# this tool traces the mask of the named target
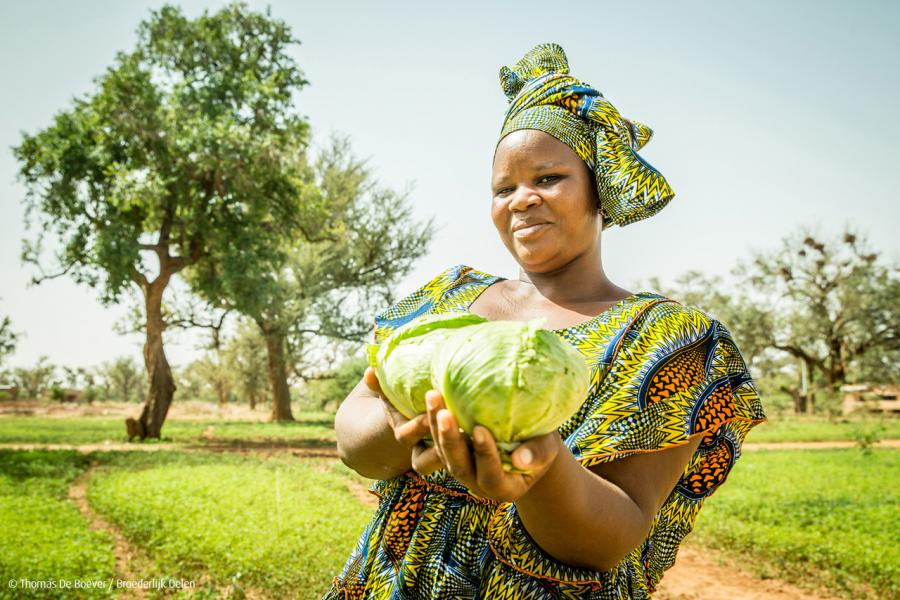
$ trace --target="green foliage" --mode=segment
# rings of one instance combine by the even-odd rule
[[[54,382],[51,386],[49,390],[49,395],[50,399],[56,402],[62,402],[65,398],[65,389],[58,383]]]
[[[11,589],[7,586],[8,579],[40,581],[108,580],[114,576],[115,561],[111,549],[111,542],[105,533],[92,531],[67,496],[69,487],[77,475],[87,467],[88,458],[75,452],[43,451],[15,452],[0,450],[0,580],[0,598],[18,599],[24,597],[32,598],[115,597],[107,591],[99,590],[80,594],[60,589],[33,590]]]
[[[307,381],[301,392],[301,405],[314,410],[325,410],[333,413],[340,404],[360,381],[368,365],[366,358],[358,356],[346,359],[328,377]]]
[[[42,356],[34,367],[30,368],[16,368],[13,372],[13,379],[19,390],[19,396],[30,399],[41,399],[51,386],[56,373],[56,366],[49,364],[46,356]]]
[[[268,377],[265,340],[261,336],[259,329],[254,323],[244,320],[239,325],[236,335],[230,339],[223,350],[227,364],[238,380],[237,386],[243,400],[254,406],[267,401],[268,395]]]
[[[5,316],[0,321],[0,367],[1,369],[6,358],[14,352],[20,334],[13,331],[11,322],[9,317]]]
[[[132,357],[122,357],[101,365],[100,372],[103,379],[106,398],[108,400],[123,402],[142,401],[143,397],[144,379],[143,370],[137,362]]]
[[[900,595],[900,552],[896,543],[900,534],[900,453],[890,450],[875,450],[869,457],[855,449],[839,450],[746,452],[729,476],[728,483],[711,498],[698,519],[694,534],[701,543],[733,553],[739,552],[752,557],[746,564],[794,582],[816,580],[842,592],[849,598],[888,598]],[[872,586],[874,593],[865,592],[866,585]]]
[[[307,123],[292,111],[292,94],[307,82],[286,49],[297,42],[284,23],[247,9],[246,5],[235,4],[190,21],[174,6],[164,6],[139,26],[136,49],[118,54],[113,65],[97,80],[95,93],[75,100],[72,107],[57,114],[49,128],[26,136],[14,151],[28,190],[28,216],[38,219],[38,238],[25,247],[24,258],[37,263],[43,234],[53,233],[62,246],[56,261],[59,269],[92,286],[101,285],[104,301],[116,301],[127,284],[143,280],[142,251],[153,252],[174,271],[215,251],[217,256],[234,258],[273,251],[272,240],[289,239],[303,218],[298,199],[303,184],[298,171],[307,135]]]
[[[863,237],[847,228],[838,239],[823,240],[806,228],[785,239],[777,251],[757,252],[749,263],[742,264],[736,273],[765,295],[772,346],[808,363],[828,386],[836,386],[851,379],[887,382],[900,378],[900,307],[896,300],[900,293],[900,271],[897,266],[879,261],[879,253],[871,250]]]
[[[363,163],[351,155],[348,139],[334,136],[305,172],[309,185],[303,189],[308,223],[301,236],[288,240],[281,248],[281,256],[247,255],[238,260],[220,257],[211,268],[190,268],[189,277],[194,289],[211,302],[234,308],[254,321],[266,337],[287,342],[289,368],[303,377],[322,371],[322,361],[316,359],[317,340],[326,339],[358,343],[371,331],[371,314],[386,303],[393,283],[410,270],[415,260],[424,254],[433,229],[431,222],[421,224],[411,221],[412,208],[405,196],[379,186]],[[274,248],[277,239],[268,241]]]
[[[261,463],[257,459],[217,455],[179,455],[167,452],[166,465],[151,466],[146,457],[134,457],[146,467],[131,463],[131,457],[120,457],[120,463],[129,462],[129,469],[118,468],[99,473],[89,489],[89,499],[97,510],[121,526],[128,537],[146,547],[161,567],[190,579],[197,571],[208,572],[217,585],[227,585],[235,579],[279,597],[318,598],[327,589],[362,530],[369,513],[349,491],[344,477],[331,471],[327,463],[313,460],[297,461],[273,459]]]

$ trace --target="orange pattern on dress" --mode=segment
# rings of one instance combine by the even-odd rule
[[[405,556],[417,523],[424,507],[424,502],[427,491],[425,486],[415,480],[411,480],[409,485],[390,513],[386,526],[383,540],[385,549],[395,563],[399,563]]]
[[[733,464],[733,451],[730,444],[723,442],[718,445],[716,449],[705,455],[703,463],[698,469],[680,481],[679,486],[695,497],[704,497],[724,481]]]
[[[731,383],[723,380],[708,396],[698,414],[692,432],[715,431],[723,423],[735,417],[734,408],[734,401]]]
[[[705,380],[706,344],[704,339],[700,342],[670,356],[650,378],[647,385],[646,399],[647,405],[668,399],[680,391],[700,384]]]

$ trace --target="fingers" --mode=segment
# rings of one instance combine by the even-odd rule
[[[477,475],[477,482],[480,488],[491,494],[501,493],[504,489],[506,481],[498,448],[490,430],[480,425],[474,428],[472,437],[475,468]]]
[[[426,413],[429,423],[431,433],[435,443],[434,447],[438,456],[442,463],[446,464],[441,445],[439,442],[439,430],[437,420],[437,414],[444,406],[442,397],[440,393],[434,390],[430,390],[425,394],[426,404]]]
[[[535,474],[543,473],[556,459],[562,442],[556,430],[547,434],[529,439],[521,444],[512,452],[511,457],[512,464],[515,468]]]
[[[415,447],[430,430],[428,418],[427,414],[421,414],[409,420],[405,420],[396,424],[394,429],[395,437],[397,441],[409,448]]]
[[[475,483],[475,465],[465,435],[460,429],[457,421],[450,411],[443,407],[443,400],[438,392],[429,392],[426,396],[426,404],[428,408],[429,420],[432,427],[432,435],[436,437],[435,449],[437,448],[444,464],[449,472],[459,481],[470,486]]]
[[[412,448],[411,462],[411,466],[418,474],[424,476],[432,473],[442,468],[443,464],[435,448],[426,446],[422,444],[418,444]]]

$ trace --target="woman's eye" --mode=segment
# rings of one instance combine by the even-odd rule
[[[539,179],[539,182],[550,181],[554,181],[559,179],[559,177],[555,175],[546,175],[548,176],[544,176]]]
[[[496,193],[497,196],[502,196],[511,191],[511,188],[505,188],[498,190]]]

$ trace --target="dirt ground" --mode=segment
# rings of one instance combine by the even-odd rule
[[[743,568],[735,559],[696,545],[688,538],[679,550],[675,564],[665,575],[654,597],[660,600],[840,600],[823,589],[802,588],[777,579],[761,578]],[[246,447],[212,447],[200,444],[190,445],[166,443],[145,444],[135,443],[111,443],[78,445],[58,444],[27,444],[3,443],[1,449],[70,449],[86,453],[100,451],[154,451],[173,450],[251,452],[265,455],[287,453],[303,457],[337,458],[336,449],[329,447],[311,448],[286,446],[265,448],[254,445]],[[119,417],[134,416],[139,407],[135,405],[96,403],[92,406],[76,405],[54,405],[31,403],[1,403],[0,414],[23,414],[67,418],[80,416]],[[114,527],[106,522],[90,508],[84,495],[90,472],[75,481],[69,496],[93,527],[108,531],[114,540],[118,572],[128,578],[133,578],[140,568],[140,556]],[[265,421],[269,416],[265,410],[250,411],[248,407],[225,406],[221,408],[205,403],[180,402],[172,406],[170,418],[189,420],[212,419]],[[789,449],[853,448],[855,441],[834,441],[830,442],[763,443],[746,443],[742,449],[750,451]],[[349,482],[348,488],[365,506],[376,506],[376,499],[357,483]],[[883,448],[900,448],[900,440],[882,440],[872,446]]]
[[[140,414],[142,405],[137,403],[107,402],[95,402],[91,404],[73,403],[38,402],[29,400],[0,401],[0,415],[34,416],[68,418],[79,417],[137,418]],[[246,405],[238,405],[231,403],[221,406],[207,402],[183,400],[171,404],[167,418],[174,420],[211,420],[269,422],[270,412],[265,406],[259,406],[253,411]]]

